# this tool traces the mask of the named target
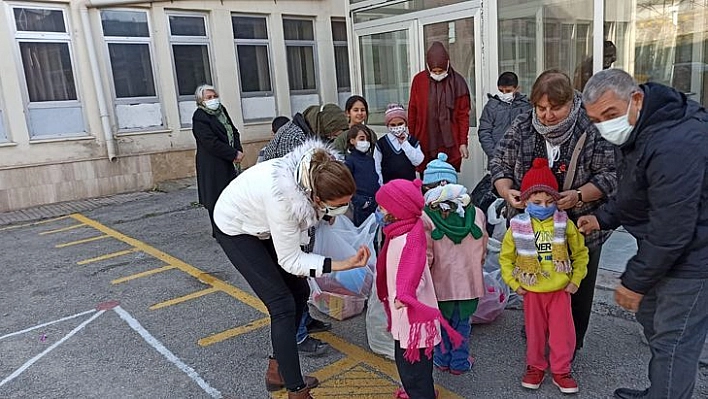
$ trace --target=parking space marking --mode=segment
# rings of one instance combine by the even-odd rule
[[[105,313],[105,310],[100,310],[71,331],[65,336],[50,346],[42,352],[29,360],[16,370],[9,376],[0,382],[0,387],[11,381],[22,373],[28,368],[54,349],[73,336],[102,314]]]
[[[0,228],[0,231],[4,231],[21,228],[25,227],[29,227],[50,223],[69,218],[70,216],[66,215],[68,216],[63,216],[55,218],[38,221],[29,223],[8,226],[6,227]]]
[[[165,266],[149,270],[131,275],[116,279],[112,280],[111,284],[115,285],[136,279],[146,277],[166,271],[175,269],[176,267],[172,265],[167,265]]]
[[[97,236],[80,240],[70,242],[62,244],[59,244],[55,245],[55,248],[63,248],[75,245],[91,242],[106,238],[107,238],[111,237],[107,235],[99,235],[101,236]]]
[[[225,340],[243,334],[268,326],[270,322],[269,316],[243,325],[220,332],[198,340],[198,344],[203,347],[205,347]]]
[[[133,253],[139,251],[138,247],[125,250],[119,251],[104,255],[88,259],[76,262],[79,265],[83,265],[109,259]]]
[[[31,327],[15,332],[0,336],[0,340],[10,337],[18,335],[45,327],[51,325],[78,317],[96,312],[96,309],[85,311],[53,321],[44,323]]]
[[[198,291],[176,298],[169,300],[153,305],[148,308],[151,310],[155,310],[175,305],[213,293],[220,291],[213,287],[202,290]]]
[[[44,235],[53,234],[57,233],[71,230],[82,227],[85,227],[86,225],[82,223],[78,224],[65,227],[47,231],[40,232],[39,235]]]

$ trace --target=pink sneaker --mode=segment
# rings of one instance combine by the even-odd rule
[[[532,366],[527,366],[526,372],[522,380],[522,385],[524,388],[531,389],[535,390],[539,388],[543,381],[545,377],[545,371],[539,369]]]
[[[468,369],[464,370],[452,369],[451,367],[449,370],[450,374],[455,375],[461,375],[470,371],[473,367],[475,363],[475,358],[469,355],[468,359],[470,366]]]
[[[567,394],[571,394],[578,393],[579,389],[577,383],[569,372],[565,374],[553,374],[553,383],[559,388],[562,393]]]

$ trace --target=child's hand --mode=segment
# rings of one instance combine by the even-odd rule
[[[565,291],[571,294],[575,294],[578,290],[579,287],[573,283],[571,282],[565,287]]]
[[[522,296],[526,294],[527,292],[527,290],[526,290],[521,287],[520,287],[516,289],[516,291],[517,295]]]
[[[405,307],[405,304],[400,301],[397,299],[394,300],[394,305],[395,309],[401,309]]]

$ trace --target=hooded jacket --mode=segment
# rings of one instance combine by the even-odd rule
[[[638,252],[628,262],[620,281],[626,288],[644,295],[664,277],[692,279],[708,279],[708,113],[703,107],[672,88],[659,84],[650,83],[640,86],[645,94],[640,116],[627,142],[618,148],[618,187],[616,195],[596,213],[601,228],[615,228],[621,225],[638,241]]]
[[[300,246],[309,244],[308,229],[319,221],[319,216],[309,197],[296,181],[295,172],[304,154],[313,149],[326,149],[334,158],[338,155],[334,149],[317,139],[311,139],[282,157],[262,162],[244,171],[224,189],[216,204],[214,211],[214,222],[223,233],[229,235],[251,235],[263,240],[272,239],[280,266],[288,273],[299,276],[319,276],[324,272],[325,256],[303,252]]]
[[[504,102],[496,95],[487,94],[489,99],[482,112],[479,122],[478,134],[480,143],[485,154],[490,158],[494,155],[494,150],[496,145],[501,139],[516,117],[521,114],[530,111],[532,107],[526,95],[517,93],[511,103]]]

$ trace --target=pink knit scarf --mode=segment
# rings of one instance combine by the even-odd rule
[[[386,236],[384,245],[376,264],[377,276],[376,284],[379,299],[383,302],[387,315],[389,332],[391,328],[391,321],[386,272],[387,268],[386,261],[389,243],[392,238],[407,234],[405,245],[402,252],[396,275],[396,299],[405,304],[410,325],[409,342],[404,354],[404,358],[412,363],[420,360],[420,353],[418,345],[423,329],[426,333],[425,348],[425,354],[431,359],[435,344],[435,339],[438,333],[435,323],[436,319],[446,331],[454,347],[459,347],[463,341],[463,337],[449,325],[439,310],[421,303],[416,296],[416,292],[421,280],[424,269],[427,263],[426,258],[427,244],[423,222],[420,217],[410,219],[400,220],[392,223],[383,229]]]

